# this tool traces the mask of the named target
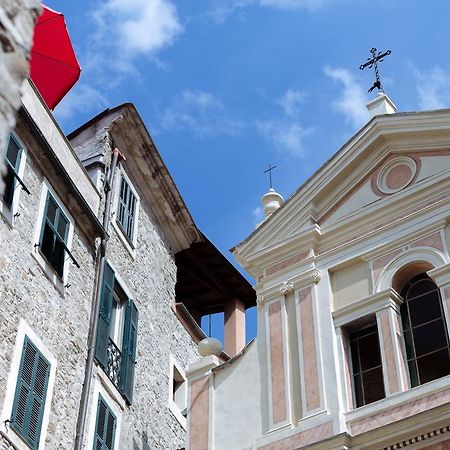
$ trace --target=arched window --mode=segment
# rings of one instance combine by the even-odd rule
[[[439,290],[437,286],[424,272],[410,279],[402,289],[401,294],[404,301],[401,307],[401,313],[406,351],[411,382],[411,388],[444,376],[450,374],[450,352],[448,334],[443,311],[443,307]]]

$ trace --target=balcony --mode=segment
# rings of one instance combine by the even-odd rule
[[[109,378],[115,386],[119,389],[120,376],[121,362],[121,352],[114,342],[109,338],[107,350],[108,360],[106,371]]]

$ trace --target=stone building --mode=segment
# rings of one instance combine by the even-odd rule
[[[238,296],[248,305],[255,302],[254,292],[245,280],[204,236],[196,226],[141,119],[133,105],[127,104],[105,111],[70,135],[70,140],[64,135],[31,81],[26,81],[16,127],[9,136],[6,157],[10,166],[6,180],[6,190],[0,205],[0,303],[0,449],[94,449],[122,450],[179,449],[185,446],[187,393],[185,370],[188,364],[198,359],[197,342],[205,337],[197,322],[203,314],[202,303],[212,296],[218,308],[235,303]],[[207,274],[199,265],[194,272],[177,255],[196,254],[207,249],[209,260]],[[213,282],[223,276],[228,289],[225,294]],[[221,361],[227,360],[229,356],[222,352]]]
[[[188,370],[189,389],[188,450],[385,449],[414,449],[441,450],[450,448],[450,225],[450,110],[398,113],[388,97],[381,93],[367,105],[371,115],[370,121],[360,130],[283,204],[280,194],[271,191],[263,199],[269,217],[245,240],[233,249],[238,262],[255,277],[258,302],[258,336],[241,353],[223,364],[212,354],[195,362]]]
[[[41,3],[37,0],[3,0],[0,6],[0,86],[9,88],[2,88],[0,96],[0,148],[5,148],[5,140],[15,123],[17,110],[19,109],[23,84],[29,74],[29,53],[32,46],[34,23],[41,9]],[[0,164],[0,173],[5,173],[5,168],[1,159]],[[0,176],[0,192],[4,182]]]

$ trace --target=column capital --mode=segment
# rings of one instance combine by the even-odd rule
[[[449,263],[433,269],[427,272],[428,276],[429,275],[439,288],[443,287],[447,285],[450,285],[450,263]]]
[[[190,383],[191,382],[199,378],[210,375],[212,369],[220,365],[220,361],[217,356],[213,355],[209,355],[198,360],[192,363],[188,368],[186,372],[186,377]]]

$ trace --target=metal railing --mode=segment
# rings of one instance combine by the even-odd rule
[[[121,352],[114,342],[109,338],[107,350],[108,359],[108,363],[106,372],[109,378],[114,384],[117,387],[119,387],[120,376],[121,362]]]

